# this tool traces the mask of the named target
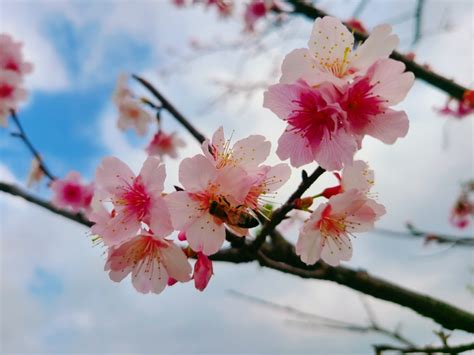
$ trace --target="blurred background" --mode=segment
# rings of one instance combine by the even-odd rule
[[[152,82],[208,137],[221,124],[234,140],[253,134],[262,134],[275,143],[285,125],[262,106],[264,88],[279,80],[279,65],[287,52],[306,45],[313,22],[300,16],[257,23],[254,32],[244,31],[243,14],[246,1],[237,1],[232,17],[224,18],[211,6],[198,5],[179,7],[169,0],[141,1],[22,1],[0,0],[0,30],[23,42],[25,59],[35,64],[34,72],[25,78],[30,97],[18,112],[25,129],[52,171],[61,178],[73,169],[92,181],[97,165],[104,156],[115,155],[137,170],[146,158],[145,148],[154,133],[140,139],[132,132],[123,133],[116,128],[117,112],[111,100],[117,77],[122,72],[140,74]],[[215,263],[214,276],[204,293],[197,292],[191,283],[172,286],[159,295],[143,295],[136,292],[128,279],[118,284],[111,281],[103,270],[105,258],[102,247],[93,247],[88,229],[14,197],[0,193],[1,251],[1,352],[6,353],[172,353],[371,354],[371,344],[392,341],[382,335],[314,327],[293,322],[296,317],[248,301],[228,291],[233,290],[336,319],[365,324],[369,318],[359,293],[327,281],[305,280],[259,267],[256,263],[238,265]],[[390,147],[367,137],[356,157],[367,160],[376,173],[375,188],[379,200],[388,210],[377,227],[405,232],[408,220],[421,230],[472,237],[472,227],[460,231],[449,224],[449,215],[460,191],[460,184],[473,178],[473,116],[457,119],[436,112],[446,104],[446,94],[419,80],[399,108],[407,111],[411,126],[407,137]],[[424,1],[419,28],[416,15],[418,1],[336,1],[316,1],[318,7],[344,20],[357,16],[368,30],[381,23],[391,23],[401,40],[400,52],[415,52],[416,60],[468,87],[473,85],[474,27],[472,1]],[[360,268],[400,285],[444,300],[473,312],[474,296],[469,287],[473,282],[474,248],[424,243],[423,239],[396,237],[372,232],[359,235],[354,242],[354,257],[345,265]],[[380,323],[391,330],[400,327],[402,333],[418,345],[439,344],[437,324],[397,305],[364,296]],[[25,186],[32,157],[20,141],[10,136],[11,129],[0,129],[0,180]],[[166,131],[177,131],[187,144],[178,154],[182,158],[199,153],[199,144],[165,112],[161,121]],[[291,179],[274,202],[283,203],[299,182],[301,169],[295,169]],[[168,191],[176,183],[179,160],[166,159]],[[310,190],[316,193],[336,182],[328,173]],[[467,333],[455,331],[449,339],[454,343],[473,340]],[[296,241],[298,222],[285,227],[286,238]],[[45,183],[30,191],[47,199],[51,195]],[[270,162],[278,162],[273,144]],[[136,93],[147,93],[130,82]]]

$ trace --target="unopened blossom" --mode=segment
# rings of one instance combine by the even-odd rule
[[[196,290],[203,291],[207,286],[213,274],[213,266],[212,262],[206,255],[202,253],[198,253],[196,262],[194,266],[194,270],[193,277]]]
[[[21,77],[22,76],[31,72],[34,66],[30,63],[25,61],[23,57],[22,48],[23,44],[20,42],[15,42],[11,36],[7,34],[2,33],[0,36],[0,71],[9,71],[15,73]]]
[[[110,247],[108,253],[105,270],[109,272],[110,279],[116,282],[121,282],[129,273],[131,276],[132,284],[136,290],[142,293],[160,293],[167,285],[170,278],[182,282],[188,282],[191,278],[191,273],[192,269],[186,256],[179,246],[161,236],[144,231],[141,231],[138,235],[120,245]]]
[[[360,20],[355,18],[352,18],[345,22],[351,28],[363,34],[367,34],[368,32],[364,25]]]
[[[337,266],[342,261],[350,260],[352,253],[352,244],[350,238],[355,233],[365,232],[370,230],[374,227],[374,223],[386,212],[384,207],[355,189],[349,191],[333,196],[325,203],[320,204],[305,223],[301,229],[296,246],[296,252],[304,263],[310,265],[314,264],[321,259],[328,264],[332,266]]]
[[[7,119],[10,114],[11,110],[16,110],[20,102],[25,100],[27,96],[27,92],[21,86],[22,77],[17,73],[13,71],[9,70],[0,70],[0,126],[6,127],[8,122]]]
[[[381,59],[369,67],[365,75],[357,78],[351,83],[344,87],[340,104],[347,116],[347,122],[352,133],[362,137],[366,134],[378,139],[387,144],[393,144],[398,138],[403,137],[407,134],[409,125],[408,118],[404,111],[393,110],[391,107],[401,102],[406,96],[413,84],[415,78],[412,72],[405,72],[405,65],[401,62],[390,59]]]
[[[312,86],[328,81],[340,86],[344,85],[356,76],[364,75],[366,71],[373,63],[379,59],[387,58],[399,43],[398,37],[391,33],[391,25],[381,25],[374,28],[371,34],[365,42],[354,49],[354,35],[337,19],[326,15],[326,17],[316,19],[313,28],[308,44],[308,48],[295,49],[286,56],[282,65],[282,76],[279,82],[286,83],[293,83],[301,78]]]
[[[159,130],[152,139],[148,146],[146,150],[149,155],[156,155],[162,157],[166,155],[174,159],[178,157],[177,150],[185,146],[185,143],[175,132],[170,134],[165,133],[163,130]]]
[[[467,192],[463,192],[458,198],[453,207],[451,211],[450,218],[450,223],[454,226],[461,229],[467,228],[470,224],[474,216],[474,203],[469,199],[469,195]]]
[[[67,208],[74,212],[78,212],[82,210],[87,210],[90,206],[94,191],[94,187],[93,184],[84,184],[79,173],[74,171],[69,173],[64,179],[57,179],[52,182],[50,187],[53,192],[52,204],[59,208]]]
[[[110,218],[103,218],[103,215],[97,220],[92,213],[91,220],[95,223],[92,229],[93,233],[101,236],[106,245],[117,245],[136,235],[143,222],[158,236],[168,236],[172,231],[168,209],[162,196],[166,174],[164,166],[158,157],[149,156],[144,163],[139,175],[135,175],[127,165],[117,158],[113,157],[106,157],[97,169],[96,174],[96,189],[95,194],[102,204],[111,205]]]
[[[45,175],[43,169],[42,171],[41,163],[38,159],[36,157],[32,159],[29,174],[27,181],[27,185],[29,188],[37,184],[42,180]]]
[[[345,165],[341,174],[337,173],[334,174],[339,181],[339,184],[335,186],[327,188],[320,195],[329,199],[331,196],[355,189],[366,195],[368,195],[374,183],[374,172],[371,170],[366,162],[360,160],[356,160],[350,165]]]
[[[197,155],[191,158],[187,158],[182,161],[179,168],[179,180],[184,190],[174,192],[166,196],[166,199],[170,213],[173,226],[176,230],[185,233],[187,242],[194,251],[209,255],[216,253],[225,241],[225,225],[241,236],[246,236],[248,227],[246,209],[240,207],[244,201],[251,187],[251,181],[243,168],[229,166],[218,169],[209,159],[202,155]]]
[[[463,99],[460,101],[453,98],[449,98],[446,103],[444,107],[440,108],[435,108],[436,111],[441,114],[446,116],[450,116],[455,118],[462,119],[474,113],[474,95],[472,90],[467,90],[464,94]]]
[[[314,161],[327,170],[340,170],[344,164],[350,164],[358,147],[358,138],[350,132],[346,120],[346,115],[339,105],[340,94],[336,87],[330,83],[323,83],[317,88],[313,88],[304,81],[300,80],[293,84],[278,84],[270,86],[264,95],[264,107],[269,108],[281,119],[286,121],[288,125],[278,142],[277,154],[282,160],[289,159],[292,166],[299,167]]]

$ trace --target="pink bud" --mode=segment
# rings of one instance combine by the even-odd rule
[[[168,286],[172,286],[177,283],[177,280],[171,277],[169,277],[167,283]]]
[[[213,268],[212,261],[205,255],[200,252],[198,254],[197,260],[194,266],[194,272],[193,279],[194,277],[195,288],[202,291],[206,288],[213,274]]]
[[[182,241],[186,241],[186,236],[185,232],[181,231],[180,231],[178,235],[178,240]]]

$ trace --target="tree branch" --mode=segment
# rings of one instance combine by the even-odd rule
[[[403,62],[406,66],[406,70],[413,72],[416,78],[420,79],[432,85],[445,92],[451,96],[461,101],[467,88],[456,83],[452,80],[442,76],[430,70],[428,70],[423,66],[407,58],[401,53],[394,51],[390,57],[396,60]],[[311,19],[327,16],[328,15],[325,11],[320,10],[309,4],[300,0],[287,0],[294,8],[292,13],[303,15]],[[355,38],[359,41],[363,41],[369,37],[352,28]]]
[[[188,131],[192,135],[201,143],[205,141],[205,136],[198,131],[170,102],[150,83],[146,80],[138,76],[133,74],[132,77],[139,82],[151,92],[155,97],[162,105],[162,107],[172,114]]]
[[[374,349],[376,352],[376,354],[382,354],[383,351],[396,351],[403,354],[416,353],[435,354],[433,353],[454,354],[458,354],[470,350],[474,350],[474,343],[470,343],[468,344],[459,345],[455,346],[427,347],[423,347],[419,348],[415,347],[399,347],[391,345],[374,345]]]
[[[274,231],[276,243],[272,245],[268,243],[263,243],[259,251],[255,252],[252,247],[232,248],[223,249],[210,257],[214,260],[236,263],[252,262],[258,260],[262,266],[305,278],[327,280],[335,282],[374,297],[388,301],[411,309],[424,316],[430,318],[447,329],[457,329],[474,332],[474,315],[446,303],[425,295],[414,292],[373,276],[362,270],[354,270],[344,267],[331,267],[321,262],[313,266],[306,266],[294,252],[294,247],[283,239],[279,233]],[[11,184],[0,182],[0,191],[19,197],[69,219],[89,227],[93,224],[82,215],[75,214],[59,209],[21,189]]]

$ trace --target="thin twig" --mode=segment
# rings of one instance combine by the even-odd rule
[[[55,180],[55,177],[47,167],[38,151],[33,145],[31,141],[26,134],[24,129],[15,111],[16,110],[10,110],[11,116],[19,132],[15,132],[10,135],[21,139],[39,163],[40,168],[47,177],[51,180]]]

